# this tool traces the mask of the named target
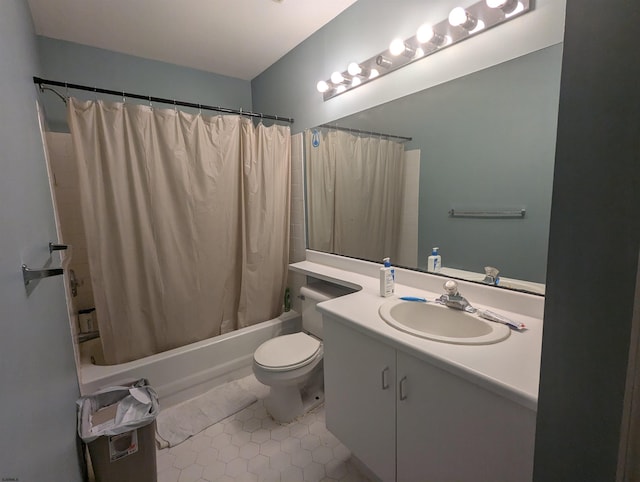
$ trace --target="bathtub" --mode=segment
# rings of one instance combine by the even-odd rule
[[[145,377],[158,394],[163,409],[199,395],[223,383],[249,375],[252,371],[253,353],[258,346],[265,341],[276,336],[301,331],[301,317],[296,311],[289,311],[284,313],[277,318],[259,323],[255,325],[127,363],[101,366],[91,363],[92,350],[100,349],[100,339],[92,340],[81,344],[80,387],[82,395],[90,394],[101,388]]]

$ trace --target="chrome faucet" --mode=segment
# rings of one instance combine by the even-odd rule
[[[491,285],[499,285],[499,271],[497,268],[489,266],[484,267],[485,273],[485,277],[482,281],[483,283]]]
[[[462,310],[471,313],[475,313],[476,309],[471,306],[467,299],[462,296],[459,292],[457,282],[453,280],[448,280],[443,285],[445,293],[435,300],[438,303],[454,309]]]

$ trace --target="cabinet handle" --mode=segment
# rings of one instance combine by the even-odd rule
[[[389,367],[385,367],[382,371],[382,390],[386,390],[387,389],[390,387],[387,376],[389,371]]]
[[[407,377],[405,376],[400,380],[399,385],[399,399],[402,401],[406,400],[407,396],[404,389],[405,385],[406,380],[407,382]]]

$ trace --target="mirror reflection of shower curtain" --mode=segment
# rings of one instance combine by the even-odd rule
[[[397,253],[398,239],[402,202],[404,145],[377,137],[365,137],[337,130],[319,131],[315,134],[318,142],[312,142],[313,131],[306,131],[307,187],[309,248],[316,250],[367,259],[381,259],[387,256],[395,257]]]
[[[197,341],[280,315],[286,280],[289,244],[290,161],[290,127],[254,125],[251,120],[237,116],[204,117],[170,109],[157,109],[142,105],[69,100],[68,115],[79,172],[79,179],[92,282],[105,359],[108,364],[122,363]]]

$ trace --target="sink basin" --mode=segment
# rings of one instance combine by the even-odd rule
[[[484,320],[475,315],[433,303],[416,302],[397,300],[391,300],[382,304],[379,309],[379,313],[383,320],[393,327],[404,332],[420,337],[436,341],[455,344],[476,345],[490,344],[502,341],[510,336],[510,328],[505,325]]]

